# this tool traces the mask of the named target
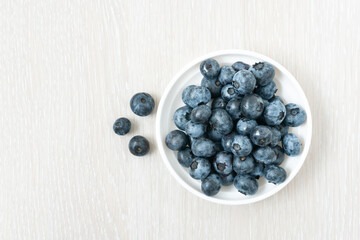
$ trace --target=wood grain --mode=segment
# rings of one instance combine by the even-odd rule
[[[50,1],[21,0],[0,2],[0,128],[0,239],[360,239],[360,198],[359,184],[360,158],[359,93],[360,39],[359,18],[360,2],[356,0],[304,1],[267,0],[247,1],[163,1],[159,0],[113,1]],[[127,104],[134,93],[144,91],[151,93],[158,102],[171,77],[189,61],[213,50],[240,48],[256,51],[269,56],[284,65],[297,78],[309,99],[313,115],[313,143],[307,160],[296,178],[281,192],[261,202],[244,206],[223,206],[210,203],[191,195],[174,180],[162,162],[154,140],[155,113],[145,118],[134,117]],[[142,134],[151,140],[152,150],[148,157],[136,158],[129,154],[127,144],[132,135]],[[116,136],[112,131],[112,121],[121,116],[129,117],[134,125],[130,134],[124,137]]]

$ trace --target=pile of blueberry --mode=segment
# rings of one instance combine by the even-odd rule
[[[142,92],[143,93],[138,93],[133,96],[130,102],[131,109],[136,115],[141,116],[146,116],[150,114],[153,110],[155,106],[155,103],[153,99],[150,94]],[[136,156],[144,156],[149,152],[150,148],[149,141],[145,137],[141,136],[134,136],[129,143],[129,149],[132,154]],[[114,132],[119,135],[125,135],[130,131],[131,127],[131,122],[126,118],[119,118],[114,122],[113,127]]]
[[[285,181],[287,175],[285,170],[280,166],[285,157],[284,153],[290,156],[295,156],[301,153],[301,143],[297,136],[288,132],[290,127],[297,127],[306,121],[306,113],[301,107],[293,103],[285,104],[282,98],[275,95],[277,88],[274,81],[275,71],[274,67],[266,62],[260,62],[251,66],[242,62],[236,62],[231,66],[221,66],[215,59],[207,59],[200,64],[200,71],[203,76],[201,86],[189,85],[182,91],[182,99],[185,105],[176,110],[173,117],[175,125],[181,130],[172,130],[166,137],[165,142],[168,148],[174,151],[178,151],[177,156],[178,162],[188,169],[191,177],[202,181],[201,188],[204,194],[211,196],[216,195],[222,186],[234,185],[239,192],[246,195],[254,195],[258,189],[258,179],[263,176],[271,183],[279,184]]]

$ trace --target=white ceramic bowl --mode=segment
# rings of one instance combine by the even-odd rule
[[[308,101],[301,87],[294,77],[281,65],[270,58],[260,54],[253,52],[241,50],[225,50],[211,53],[196,59],[183,68],[171,81],[164,92],[158,107],[156,122],[156,135],[158,148],[165,163],[170,172],[181,185],[194,194],[202,198],[216,203],[232,205],[246,204],[262,200],[276,193],[287,185],[295,176],[302,166],[308,153],[310,147],[312,134],[312,117]],[[188,173],[188,169],[181,166],[177,160],[177,153],[170,150],[166,147],[165,140],[167,134],[172,130],[177,129],[173,121],[173,115],[176,109],[184,105],[181,98],[182,89],[191,84],[200,85],[202,78],[199,68],[200,63],[207,58],[213,58],[217,60],[220,65],[230,65],[237,61],[241,61],[251,64],[261,61],[265,61],[270,63],[274,66],[276,71],[275,80],[278,88],[277,95],[281,96],[287,103],[295,103],[303,107],[307,114],[307,119],[305,123],[299,127],[289,130],[298,136],[302,143],[302,150],[301,154],[295,157],[285,157],[285,161],[280,165],[287,171],[287,178],[285,182],[278,185],[270,184],[262,177],[259,181],[259,188],[256,194],[251,196],[246,196],[238,192],[234,186],[230,186],[222,187],[219,193],[213,197],[209,197],[203,194],[201,190],[201,181],[191,178]]]

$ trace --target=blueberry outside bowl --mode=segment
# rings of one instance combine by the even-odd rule
[[[199,197],[212,202],[229,205],[237,205],[246,204],[262,200],[276,193],[286,186],[296,175],[302,166],[305,160],[310,148],[312,133],[312,118],[309,103],[301,87],[294,77],[280,64],[268,57],[254,52],[242,50],[225,50],[211,53],[196,59],[187,65],[178,73],[174,77],[165,90],[158,107],[156,122],[156,139],[159,150],[165,164],[170,172],[180,184],[192,193]],[[217,195],[210,197],[203,194],[201,190],[201,182],[192,178],[188,173],[188,169],[181,166],[177,160],[177,152],[172,151],[165,146],[165,136],[171,131],[177,129],[172,120],[173,115],[176,109],[184,105],[181,99],[182,90],[187,86],[192,84],[196,85],[200,85],[202,76],[199,70],[200,63],[207,58],[214,58],[218,61],[220,65],[230,65],[237,61],[242,61],[252,65],[256,62],[265,61],[270,63],[274,66],[276,73],[274,80],[278,88],[276,95],[281,96],[285,101],[285,103],[295,103],[303,107],[307,114],[307,119],[303,125],[295,128],[291,128],[290,132],[294,133],[298,136],[302,143],[302,152],[297,157],[285,157],[285,161],[280,165],[287,171],[287,179],[282,184],[276,185],[269,183],[262,177],[259,181],[259,189],[255,195],[250,196],[246,196],[238,192],[233,185],[227,186],[223,186]]]

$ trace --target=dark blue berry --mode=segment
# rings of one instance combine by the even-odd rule
[[[263,114],[265,122],[269,125],[272,126],[281,124],[286,117],[286,110],[284,104],[280,101],[273,101],[269,103],[269,104],[265,109]]]
[[[186,123],[190,120],[190,115],[193,109],[188,106],[184,106],[179,108],[175,111],[173,118],[175,124],[179,129],[184,130],[185,130]]]
[[[194,108],[202,104],[204,104],[208,103],[211,99],[211,94],[209,90],[207,88],[199,86],[189,86],[183,90],[182,99],[185,104],[192,108]]]
[[[203,180],[204,179],[210,174],[211,170],[211,165],[209,161],[205,158],[196,157],[192,162],[189,167],[189,175],[195,179],[199,179]]]
[[[255,93],[256,93],[264,99],[268,100],[272,98],[277,91],[277,87],[274,81],[270,81],[270,83],[264,86],[258,86],[260,87],[256,88]]]
[[[231,100],[233,98],[237,98],[238,96],[238,95],[235,90],[235,88],[230,84],[228,84],[224,86],[221,91],[221,95],[224,100],[227,101]]]
[[[131,127],[131,122],[126,118],[119,118],[114,122],[113,127],[114,132],[119,135],[124,135],[128,133],[130,131]]]
[[[229,186],[233,184],[234,179],[236,175],[236,174],[234,171],[229,174],[227,175],[220,175],[222,185],[225,186]]]
[[[216,147],[214,142],[208,139],[204,138],[200,138],[195,140],[194,140],[191,145],[191,148],[194,155],[200,157],[210,157],[215,155],[216,153]]]
[[[220,134],[225,135],[231,132],[233,128],[233,121],[231,117],[227,112],[226,110],[222,109],[214,109],[212,112],[212,116],[211,116],[209,121],[210,129],[212,129],[219,133]]]
[[[244,117],[243,117],[239,119],[236,125],[236,128],[237,132],[243,135],[249,135],[256,126],[258,125],[256,121],[255,120],[251,120]]]
[[[214,170],[221,174],[226,175],[231,173],[233,169],[232,165],[232,161],[233,157],[232,153],[226,152],[218,152],[214,158],[213,164]]]
[[[232,84],[234,87],[238,94],[243,95],[250,94],[254,91],[256,83],[256,80],[254,76],[250,71],[246,70],[240,70],[234,75]]]
[[[267,146],[265,147],[261,147],[257,149],[253,152],[253,155],[256,160],[265,164],[270,164],[275,162],[276,160],[276,155],[273,149]]]
[[[262,114],[264,110],[264,103],[261,97],[255,94],[251,94],[253,95],[247,95],[242,99],[241,106],[242,114],[246,117],[250,119],[255,119],[259,118]]]
[[[131,153],[136,156],[143,156],[147,154],[148,153],[150,149],[150,145],[147,139],[142,136],[134,136],[130,141],[128,146]]]
[[[285,126],[295,127],[299,126],[305,122],[306,118],[306,112],[299,106],[295,104],[292,103],[285,105],[286,109],[286,116],[283,122]]]
[[[216,130],[212,128],[211,129],[211,125],[208,126],[207,136],[209,139],[215,142],[221,141],[221,140],[224,135],[220,133]]]
[[[239,61],[238,61],[234,63],[233,63],[232,67],[236,72],[240,70],[248,70],[250,67],[251,66],[243,62]]]
[[[282,145],[285,152],[288,156],[296,156],[300,154],[301,150],[301,143],[299,139],[295,134],[289,133],[285,135],[284,136],[282,140]]]
[[[190,118],[193,122],[198,123],[206,123],[209,119],[212,113],[212,112],[209,106],[205,105],[201,105],[197,107],[196,107],[191,111]]]
[[[270,183],[279,184],[285,181],[287,176],[286,171],[282,168],[276,165],[270,164],[272,165],[267,165],[264,170],[265,174],[264,175],[265,177]]]
[[[279,143],[281,139],[281,132],[277,129],[273,127],[269,127],[270,131],[271,129],[272,135],[272,136],[270,144],[271,147],[274,147],[279,144]]]
[[[255,166],[251,173],[249,174],[255,177],[257,179],[258,179],[263,176],[264,176],[264,164],[260,162],[255,162]]]
[[[189,121],[186,125],[185,130],[188,135],[193,138],[198,138],[202,136],[206,133],[206,129],[207,125],[200,123],[194,123],[193,121]]]
[[[258,183],[256,179],[253,176],[249,175],[237,175],[234,180],[234,185],[239,192],[245,195],[252,195],[256,193],[258,189]]]
[[[235,135],[232,142],[231,146],[231,150],[233,154],[240,157],[244,157],[250,154],[253,148],[250,140],[247,136],[239,135]]]
[[[211,79],[203,78],[201,82],[201,86],[204,87],[208,88],[211,93],[212,98],[213,98],[221,96],[221,93],[222,85],[219,80],[215,78],[216,79]]]
[[[136,115],[141,116],[146,116],[150,114],[154,108],[155,107],[155,103],[152,97],[147,93],[141,92],[143,93],[138,93],[134,95],[131,99],[130,104],[131,109]]]
[[[212,103],[211,106],[212,109],[220,108],[225,109],[227,103],[228,102],[223,99],[224,98],[218,97],[220,98],[215,98]]]
[[[187,147],[183,150],[178,151],[177,156],[178,162],[183,166],[188,168],[193,160],[195,159],[195,155],[192,153],[190,148],[188,147]]]
[[[233,98],[235,99],[231,99],[227,104],[225,110],[229,113],[232,118],[232,119],[236,120],[240,118],[241,116],[241,99],[239,98]]]
[[[165,142],[168,148],[174,151],[183,150],[189,143],[189,139],[187,135],[183,132],[179,130],[172,130],[166,137]]]
[[[234,156],[233,161],[233,170],[238,174],[244,174],[251,173],[253,170],[255,166],[255,162],[252,156],[251,155],[247,155],[249,156],[243,157]]]
[[[276,160],[272,163],[278,165],[279,165],[283,162],[285,158],[284,151],[280,146],[275,146],[273,149],[275,153],[276,157]]]
[[[235,73],[235,70],[230,66],[225,66],[221,67],[220,73],[218,78],[221,84],[224,85],[229,84],[233,81],[233,77]]]
[[[229,134],[222,137],[221,142],[221,143],[223,147],[224,151],[229,152],[231,152],[231,148],[233,139],[236,134],[237,133],[233,132]]]
[[[261,62],[254,64],[249,70],[252,72],[255,77],[257,81],[257,85],[262,86],[264,86],[270,83],[273,79],[275,75],[275,70],[273,66],[269,63],[265,62]]]
[[[220,66],[218,62],[216,60],[212,59],[205,59],[200,65],[200,71],[202,75],[206,78],[211,79],[215,78],[219,75],[220,71]]]
[[[217,194],[220,190],[222,185],[221,181],[221,177],[217,174],[213,173],[211,174],[203,180],[202,181],[201,185],[201,189],[204,194],[208,196],[213,196]]]
[[[250,137],[252,141],[255,145],[263,147],[264,146],[266,146],[270,144],[272,139],[272,131],[266,126],[259,125],[254,128],[250,134]]]

